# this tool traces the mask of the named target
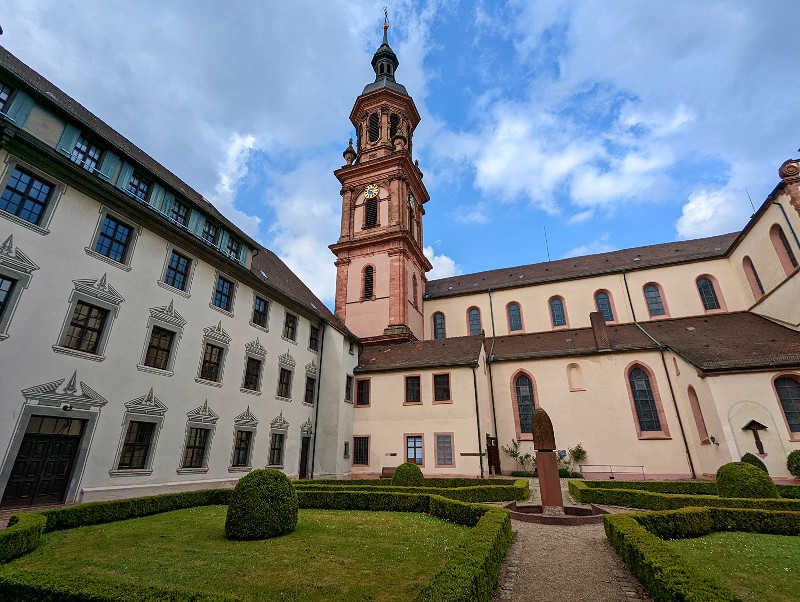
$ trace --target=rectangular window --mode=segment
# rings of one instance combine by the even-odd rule
[[[94,249],[94,251],[111,259],[121,263],[125,263],[128,248],[131,237],[131,227],[106,215]]]
[[[61,346],[89,353],[96,354],[109,312],[107,310],[78,301],[75,306],[63,341]]]
[[[418,465],[423,465],[423,460],[422,435],[406,436],[406,446],[407,448],[406,461],[410,463],[414,463]]]
[[[353,376],[347,374],[346,378],[345,389],[345,400],[351,403],[353,402]]]
[[[450,374],[436,374],[434,377],[434,401],[448,401],[451,399],[450,392]]]
[[[405,403],[417,403],[421,402],[420,380],[420,376],[405,376]]]
[[[252,431],[237,430],[234,449],[234,454],[232,466],[237,467],[245,467],[250,465],[250,451],[252,436]]]
[[[310,328],[309,348],[315,351],[318,351],[319,343],[319,328],[312,325]]]
[[[297,330],[297,316],[287,313],[285,318],[285,322],[283,330],[283,337],[296,342]]]
[[[305,403],[313,405],[314,401],[314,396],[316,384],[316,379],[311,377],[306,377],[306,382],[304,400]]]
[[[270,445],[269,460],[268,465],[273,466],[282,466],[283,462],[283,454],[284,434],[280,433],[272,433],[271,438]]]
[[[119,461],[118,469],[144,469],[147,465],[147,458],[151,443],[154,431],[155,423],[131,421],[128,426]]]
[[[75,146],[70,156],[71,160],[90,172],[94,172],[100,159],[101,151],[98,147],[90,142],[81,135],[76,142]]]
[[[361,406],[370,405],[370,379],[358,379],[356,382],[357,389],[356,394],[356,405]]]
[[[292,371],[285,368],[280,368],[278,387],[277,396],[285,398],[291,398],[291,391]]]
[[[217,307],[230,312],[233,288],[233,283],[224,278],[219,276],[217,280],[213,303]]]
[[[227,245],[227,253],[229,257],[237,261],[238,261],[241,249],[241,243],[237,240],[230,238]]]
[[[17,281],[4,276],[0,276],[0,318],[2,318],[12,296]]]
[[[444,466],[453,465],[452,435],[447,434],[437,434],[436,437],[437,461],[437,465]]]
[[[223,348],[210,344],[206,344],[203,358],[201,368],[200,378],[215,382],[220,382],[220,370],[223,351]]]
[[[0,200],[0,209],[16,216],[35,225],[39,225],[53,187],[37,179],[33,176],[15,167]]]
[[[254,302],[252,322],[257,325],[266,328],[268,321],[268,302],[260,297],[256,296]]]
[[[218,227],[211,223],[206,220],[201,236],[202,240],[208,244],[212,246],[217,246],[218,231]]]
[[[247,357],[244,381],[242,388],[253,391],[260,391],[260,378],[262,363],[261,361],[251,357]]]
[[[167,370],[169,365],[169,360],[175,333],[157,326],[153,326],[149,343],[144,362],[144,365],[163,370]]]
[[[204,468],[207,441],[209,429],[201,428],[190,428],[187,440],[182,463],[182,468]]]
[[[151,184],[138,173],[134,171],[132,174],[130,179],[124,190],[139,201],[146,202],[149,189]]]
[[[180,226],[187,227],[189,222],[190,212],[190,208],[186,205],[176,200],[175,200],[172,205],[169,216],[171,220]]]
[[[369,464],[369,437],[363,436],[355,436],[353,439],[353,465],[363,465],[365,466]]]
[[[165,284],[172,286],[182,291],[186,290],[189,272],[191,267],[191,260],[173,250],[171,255],[164,279]]]
[[[7,104],[12,92],[12,88],[0,82],[0,112],[5,112],[6,104]]]

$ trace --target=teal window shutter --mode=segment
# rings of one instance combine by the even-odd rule
[[[80,135],[80,130],[71,124],[67,124],[57,146],[58,151],[70,157]]]
[[[27,120],[34,105],[34,100],[22,91],[17,91],[11,104],[6,113],[6,117],[18,127],[23,127]]]
[[[192,210],[189,221],[188,227],[189,231],[199,237],[201,236],[205,223],[205,218],[201,212],[194,210]]]
[[[154,205],[155,208],[165,215],[169,214],[175,197],[171,192],[165,191],[163,199],[160,206]]]
[[[222,252],[227,254],[227,248],[228,242],[230,238],[230,234],[227,230],[220,228],[219,242],[218,247]]]
[[[105,151],[103,158],[97,173],[105,180],[110,181],[121,161],[119,157],[110,151]],[[64,139],[62,135],[62,142]]]
[[[148,200],[148,204],[152,207],[158,210],[161,206],[162,200],[165,194],[165,191],[163,187],[157,183],[153,183],[151,188],[151,192]]]
[[[246,265],[246,261],[248,249],[249,248],[246,244],[242,243],[240,249],[240,251],[238,261],[241,265]]]
[[[116,182],[116,187],[124,191],[130,180],[133,174],[134,170],[134,166],[124,161]]]

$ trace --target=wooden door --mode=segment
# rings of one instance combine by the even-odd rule
[[[498,442],[497,437],[489,437],[487,434],[487,454],[490,473],[496,475],[500,474],[500,460]]]

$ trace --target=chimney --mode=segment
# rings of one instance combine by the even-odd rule
[[[610,351],[611,349],[608,332],[603,312],[590,312],[590,319],[592,328],[598,351]]]

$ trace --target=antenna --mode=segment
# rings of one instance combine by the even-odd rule
[[[751,216],[755,214],[756,211],[755,210],[754,205],[747,189],[746,187],[745,189],[750,203],[753,213]]]
[[[550,258],[549,245],[547,237],[546,226],[543,226],[546,246],[547,252],[548,262],[550,262]]]

